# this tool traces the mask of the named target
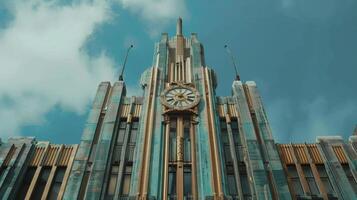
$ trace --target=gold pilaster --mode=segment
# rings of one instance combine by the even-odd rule
[[[183,160],[184,162],[183,145],[183,139],[184,135],[183,130],[183,117],[181,116],[177,118],[177,160],[176,179],[177,180],[176,189],[177,199],[179,200],[183,200],[184,196],[184,189],[183,184],[184,186],[184,179],[183,181],[184,175],[184,165]]]
[[[195,130],[196,122],[192,120],[190,125],[190,129],[191,147],[191,159],[192,177],[192,193],[193,199],[198,199],[197,188],[197,176],[196,159],[196,145]]]
[[[207,113],[208,129],[209,134],[210,152],[212,167],[213,194],[215,199],[223,199],[224,196],[221,183],[222,183],[221,172],[221,168],[219,156],[217,143],[216,136],[216,131],[214,125],[214,114],[213,116],[214,111],[211,105],[213,105],[211,97],[210,84],[208,69],[206,68],[202,68],[202,72],[204,79],[203,79],[206,92],[205,97]]]
[[[147,199],[147,195],[149,174],[149,169],[151,146],[153,128],[153,124],[155,105],[156,85],[157,80],[158,68],[154,67],[152,69],[152,74],[150,82],[149,91],[148,90],[149,99],[147,111],[146,113],[148,114],[146,119],[145,120],[145,127],[143,132],[144,134],[144,142],[141,166],[140,170],[139,183],[139,189],[138,194],[139,198],[146,199]]]
[[[164,139],[165,137],[164,154],[164,168],[163,185],[163,194],[162,198],[163,200],[167,200],[168,198],[168,174],[169,156],[169,143],[170,125],[170,121],[168,120],[166,121],[165,122],[165,132]]]

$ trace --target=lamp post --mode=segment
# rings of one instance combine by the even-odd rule
[[[235,72],[236,76],[236,80],[238,80],[239,82],[240,78],[240,77],[238,73],[237,67],[235,61],[235,60],[230,49],[227,44],[225,45],[224,46],[224,47],[226,50],[228,54],[231,58]]]
[[[123,81],[123,75],[125,68],[126,63],[127,61],[128,55],[130,51],[134,46],[132,45],[130,45],[127,50],[123,65],[121,71],[120,75],[119,76],[119,81]]]

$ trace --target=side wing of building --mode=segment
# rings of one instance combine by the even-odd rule
[[[62,199],[63,195],[77,148],[77,145],[59,145],[51,144],[48,142],[37,142],[32,138],[10,138],[8,142],[1,144],[0,149],[0,199]]]
[[[280,156],[283,163],[284,170],[288,180],[289,186],[293,199],[357,199],[356,166],[357,157],[356,151],[357,137],[352,135],[347,143],[341,137],[335,136],[330,136],[328,137],[317,137],[317,143],[311,144],[277,144]]]

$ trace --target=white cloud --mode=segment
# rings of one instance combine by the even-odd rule
[[[83,114],[94,95],[99,82],[105,80],[114,80],[116,73],[111,59],[103,52],[98,57],[92,57],[83,50],[86,42],[92,35],[98,25],[109,22],[111,18],[110,10],[113,2],[118,3],[125,9],[140,16],[143,21],[147,22],[151,34],[158,32],[170,20],[186,14],[185,1],[165,0],[129,0],[100,0],[76,0],[71,3],[61,4],[59,0],[46,1],[42,0],[16,0],[5,3],[13,18],[0,32],[0,136],[4,139],[11,135],[18,135],[23,126],[43,123],[46,119],[46,114],[56,107],[79,114]],[[127,91],[131,94],[142,94],[141,89],[129,86]]]
[[[113,80],[115,74],[112,61],[103,53],[96,57],[91,57],[84,52],[82,48],[89,36],[90,37],[97,25],[110,20],[110,14],[105,4],[99,3],[78,2],[70,5],[56,5],[50,2],[38,1],[15,1],[10,9],[14,18],[4,29],[0,30],[0,119],[1,123],[0,132],[1,137],[18,134],[20,129],[24,125],[35,124],[43,122],[47,113],[57,105],[63,109],[81,114],[86,108],[90,100],[94,95],[98,83],[103,80]]]
[[[184,0],[116,0],[120,2],[124,9],[127,9],[134,13],[139,15],[142,19],[149,23],[148,26],[150,33],[153,35],[160,33],[162,28],[166,25],[173,20],[178,18],[180,16],[182,17],[187,16],[187,12],[185,2]]]
[[[284,14],[290,17],[292,17],[298,20],[310,22],[318,22],[328,20],[332,17],[336,15],[337,13],[338,8],[341,3],[340,1],[332,0],[282,0],[280,1],[281,5],[280,5]],[[341,4],[347,4],[351,3],[351,1],[346,1]]]
[[[325,97],[317,97],[310,101],[301,102],[294,106],[292,100],[282,99],[273,102],[267,107],[269,118],[273,130],[273,134],[276,136],[277,140],[302,142],[308,141],[309,142],[314,142],[317,136],[342,135],[347,136],[352,134],[353,124],[354,126],[357,110],[356,102],[345,102],[344,104],[336,105],[332,105]],[[350,129],[351,132],[342,132]]]
[[[306,113],[305,118],[302,122],[298,123],[293,132],[296,136],[302,135],[306,135],[306,137],[312,136],[316,137],[318,135],[322,136],[325,135],[344,135],[339,131],[343,130],[343,127],[347,127],[348,123],[351,119],[355,119],[355,115],[357,112],[357,105],[353,102],[345,102],[344,104],[331,106],[326,98],[319,97],[310,102],[304,102],[306,103],[299,108],[305,113]],[[345,136],[352,133],[344,133]],[[352,131],[353,126],[349,127]]]

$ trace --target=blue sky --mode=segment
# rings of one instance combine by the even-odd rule
[[[223,47],[227,42],[238,62],[240,75],[244,81],[253,80],[257,83],[277,142],[314,142],[317,135],[341,135],[346,139],[352,132],[357,121],[357,55],[357,0],[279,0],[265,1],[259,0],[191,1],[157,0],[119,0],[97,1],[78,0],[74,1],[6,0],[0,2],[0,116],[1,123],[0,137],[5,138],[16,135],[35,136],[40,140],[49,140],[54,143],[78,143],[96,88],[100,81],[116,79],[127,48],[132,42],[135,46],[129,57],[125,78],[130,94],[140,94],[138,83],[141,72],[150,66],[155,42],[159,39],[161,31],[174,35],[176,18],[181,15],[184,20],[184,33],[188,35],[195,31],[205,48],[206,64],[216,70],[219,84],[217,90],[218,95],[230,95],[230,87],[234,78],[230,61],[225,52]]]

